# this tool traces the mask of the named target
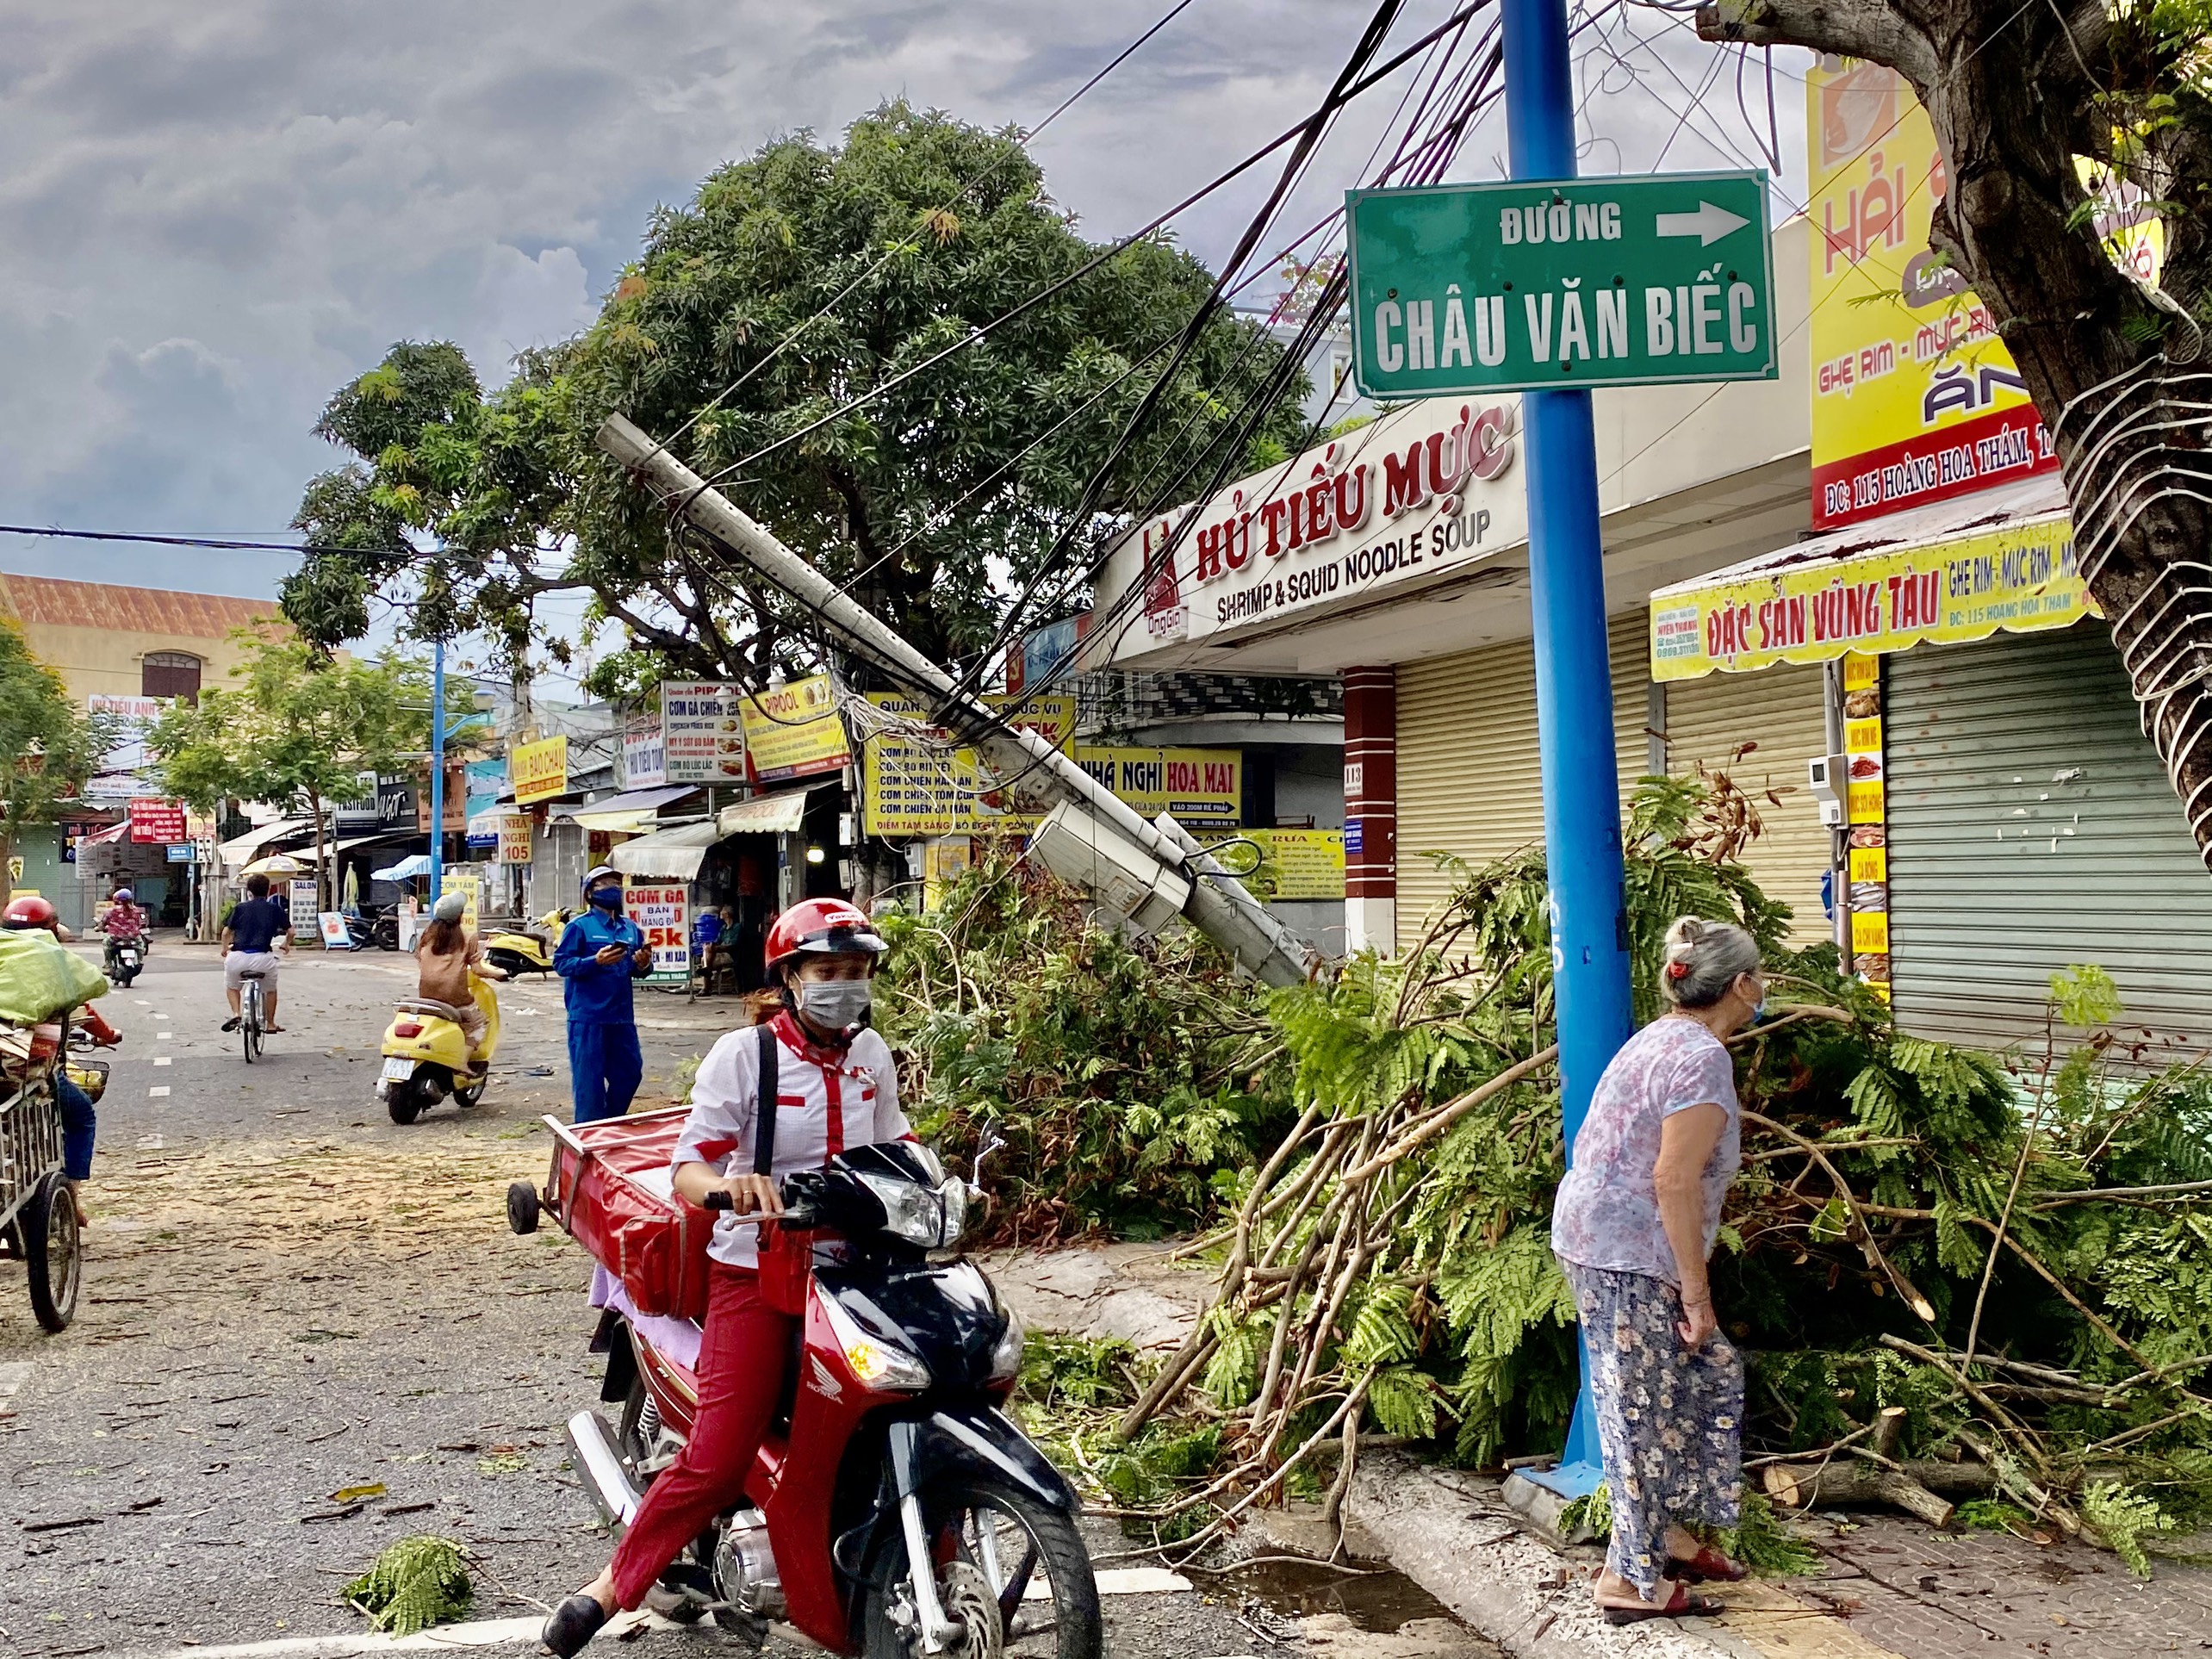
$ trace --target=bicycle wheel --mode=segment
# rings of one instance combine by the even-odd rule
[[[257,981],[248,980],[244,986],[241,1004],[240,1035],[245,1059],[250,1064],[258,1059],[262,1050],[261,1011],[262,1004],[260,986]]]

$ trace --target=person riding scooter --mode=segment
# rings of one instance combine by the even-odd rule
[[[109,896],[109,905],[100,916],[100,930],[109,940],[104,963],[107,975],[118,985],[128,985],[146,961],[146,948],[152,943],[146,937],[152,923],[127,887],[119,887]],[[127,944],[137,948],[137,960],[126,970],[121,963],[121,952]]]
[[[442,896],[416,951],[419,966],[418,997],[401,1001],[382,1042],[378,1091],[395,1122],[410,1123],[449,1092],[464,1106],[481,1099],[497,1039],[497,1001],[490,982],[507,977],[503,970],[484,960],[482,946],[464,925],[465,898],[457,892]]]
[[[691,1434],[674,1463],[657,1474],[607,1569],[553,1610],[540,1638],[561,1659],[572,1659],[618,1608],[634,1609],[680,1553],[738,1498],[782,1390],[796,1320],[763,1301],[758,1280],[758,1221],[781,1213],[778,1180],[796,1171],[818,1169],[851,1146],[913,1138],[899,1105],[895,1064],[887,1043],[869,1027],[873,973],[887,943],[860,910],[841,900],[811,900],[792,908],[770,929],[767,967],[781,1005],[765,1025],[724,1035],[701,1063],[673,1163],[673,1189],[690,1203],[726,1210],[713,1230],[709,1305],[697,1368],[699,1404]],[[777,1105],[768,1172],[755,1173],[754,1132],[762,1063],[773,1044]]]

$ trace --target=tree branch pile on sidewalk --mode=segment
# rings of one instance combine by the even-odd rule
[[[986,1120],[998,1123],[1010,1146],[990,1176],[999,1199],[989,1224],[991,1242],[1041,1245],[1100,1233],[1139,1239],[1205,1227],[1288,1122],[1288,1067],[1266,1018],[1264,994],[1196,934],[1134,941],[1097,925],[1084,893],[1019,861],[1011,847],[993,848],[924,916],[888,916],[884,927],[897,946],[879,983],[879,1021],[903,1058],[902,1093],[918,1129],[951,1154],[971,1156]]]
[[[1728,1209],[1714,1281],[1730,1335],[1754,1358],[1748,1451],[1787,1491],[1817,1492],[1823,1466],[1865,1464],[1894,1500],[1929,1461],[1963,1463],[1963,1489],[1994,1491],[1968,1519],[2041,1522],[2120,1544],[2212,1507],[2212,1085],[2122,1035],[2109,981],[2091,968],[2061,976],[2044,1051],[2002,1062],[1893,1031],[1882,1004],[1837,975],[1833,948],[1784,949],[1787,911],[1762,896],[1737,859],[1757,816],[1720,780],[1645,782],[1628,826],[1630,924],[1639,999],[1650,997],[1666,926],[1681,913],[1737,918],[1760,939],[1791,1009],[1737,1038],[1746,1165]],[[1355,960],[1337,983],[1276,992],[1270,1011],[1292,1064],[1297,1122],[1241,1190],[1211,1312],[1120,1421],[1120,1434],[1165,1445],[1165,1422],[1210,1425],[1224,1451],[1219,1466],[1147,1511],[1164,1535],[1201,1544],[1286,1491],[1321,1493],[1339,1509],[1365,1435],[1432,1444],[1445,1457],[1482,1466],[1559,1444],[1576,1383],[1572,1304],[1548,1246],[1550,1200],[1562,1171],[1542,853],[1534,850],[1474,871],[1417,948],[1397,961]]]

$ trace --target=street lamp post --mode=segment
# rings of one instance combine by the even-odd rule
[[[1586,390],[1533,390],[1524,394],[1534,654],[1564,1139],[1569,1155],[1600,1074],[1631,1030],[1622,846],[1591,394]],[[1576,171],[1569,32],[1563,0],[1502,0],[1503,49],[1511,171],[1515,180],[1572,179]],[[1584,1355],[1583,1378],[1567,1445],[1556,1467],[1528,1477],[1565,1498],[1588,1494],[1602,1479]]]
[[[442,892],[444,786],[444,758],[446,734],[444,708],[444,652],[442,640],[434,642],[431,767],[431,894],[433,905]]]

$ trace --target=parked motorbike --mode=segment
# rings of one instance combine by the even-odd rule
[[[496,1047],[500,1027],[498,1000],[489,980],[472,972],[469,979],[473,1000],[487,1018],[482,1041],[472,1048],[455,1009],[444,1003],[418,998],[400,998],[382,1045],[382,1064],[376,1089],[394,1122],[407,1125],[449,1095],[461,1106],[472,1107],[481,1101],[488,1082],[489,1063]]]
[[[1063,1477],[1003,1409],[1022,1364],[1022,1327],[972,1262],[929,1258],[957,1240],[976,1189],[949,1177],[926,1147],[903,1142],[857,1147],[782,1184],[786,1215],[762,1226],[761,1287],[769,1302],[803,1315],[780,1407],[739,1501],[662,1580],[680,1618],[709,1615],[757,1652],[774,1619],[783,1619],[828,1651],[875,1659],[1025,1654],[1099,1659],[1103,1640],[1096,1577],[1076,1524],[1079,1501]],[[587,1409],[566,1425],[573,1463],[608,1523],[619,1532],[634,1518],[645,1488],[682,1446],[694,1420],[698,1325],[625,1312],[626,1298],[606,1311],[593,1347],[608,1356],[600,1399],[621,1404],[618,1425]],[[591,1158],[590,1136],[549,1118],[556,1136],[554,1174],[544,1195],[566,1227],[576,1165]],[[509,1194],[510,1222],[519,1233],[536,1230],[540,1194],[519,1182]]]
[[[553,972],[553,951],[573,912],[566,908],[558,908],[539,918],[536,929],[495,932],[482,941],[487,960],[513,975],[533,972],[542,975]]]
[[[399,948],[399,930],[396,913],[388,907],[363,904],[357,914],[349,913],[345,918],[350,941],[355,950],[373,948],[395,952]]]
[[[126,987],[132,984],[143,968],[148,948],[147,941],[142,937],[128,939],[108,939],[104,954],[104,971],[111,984],[118,987]]]

